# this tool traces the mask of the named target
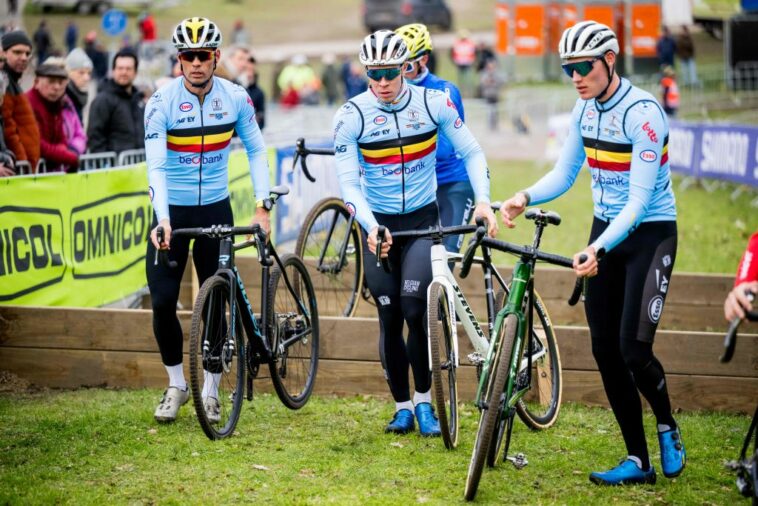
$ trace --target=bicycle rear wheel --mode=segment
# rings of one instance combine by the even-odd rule
[[[535,290],[533,305],[534,316],[531,332],[533,347],[530,391],[517,403],[517,411],[519,416],[526,425],[532,429],[539,430],[548,428],[554,424],[559,414],[562,396],[562,369],[559,351],[552,324],[544,304]],[[526,381],[526,371],[522,370],[519,377]]]
[[[448,296],[443,285],[433,282],[430,286],[428,304],[429,342],[431,357],[432,383],[436,408],[444,444],[449,449],[453,449],[457,446],[459,430],[457,395],[456,366],[454,354],[453,333],[452,325],[455,325],[455,314],[451,314]]]
[[[237,307],[235,308],[236,322],[232,326],[231,313],[230,285],[228,279],[214,274],[202,284],[193,309],[190,333],[190,377],[193,402],[199,423],[207,436],[213,440],[220,439],[232,434],[239,418],[244,390],[245,360],[245,350],[242,326]],[[215,398],[218,403],[218,421],[210,417],[204,407],[209,398]]]
[[[306,403],[311,394],[317,374],[319,342],[319,317],[314,290],[310,277],[303,262],[296,255],[286,254],[281,257],[284,274],[276,264],[272,269],[269,281],[266,327],[269,344],[275,357],[269,364],[272,380],[276,391],[283,404],[292,409],[299,409]],[[285,278],[285,274],[292,288],[288,287]]]
[[[357,221],[350,222],[350,215],[342,200],[335,198],[327,198],[320,201],[311,209],[299,234],[294,253],[299,256],[307,267],[319,298],[319,312],[325,316],[353,316],[363,289],[362,251],[361,232]]]
[[[465,500],[470,501],[475,498],[486,458],[490,451],[491,442],[498,421],[502,415],[505,399],[504,393],[509,374],[509,367],[518,325],[518,321],[515,315],[510,313],[497,331],[495,338],[491,342],[493,346],[498,346],[492,359],[487,379],[487,387],[483,397],[484,403],[481,413],[477,435],[468,471],[465,492]],[[498,339],[498,333],[502,332],[502,338]]]

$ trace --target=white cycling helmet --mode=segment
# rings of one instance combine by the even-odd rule
[[[184,20],[178,24],[174,30],[172,38],[172,43],[178,51],[190,49],[216,49],[220,47],[222,42],[222,35],[216,24],[206,18],[200,17],[192,17]]]
[[[390,30],[378,30],[364,38],[360,48],[359,57],[360,62],[365,66],[402,65],[407,59],[409,55],[408,47],[401,36]]]
[[[612,51],[617,54],[619,53],[619,46],[617,38],[614,32],[606,25],[589,20],[578,23],[564,31],[558,46],[560,57],[564,61],[572,58],[591,57],[603,56],[607,51]]]

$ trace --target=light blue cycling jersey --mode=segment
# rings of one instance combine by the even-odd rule
[[[205,205],[220,201],[228,196],[228,167],[229,145],[235,128],[246,149],[256,198],[260,200],[269,196],[269,173],[266,149],[255,116],[253,104],[244,88],[224,79],[214,77],[212,86],[201,105],[197,96],[186,89],[183,77],[179,77],[155,92],[145,108],[145,147],[151,198],[158,221],[169,217],[169,205],[190,206]]]
[[[437,185],[469,180],[464,161],[458,157],[450,142],[444,135],[440,135],[438,141],[436,163]],[[422,87],[439,90],[443,91],[455,105],[461,119],[465,122],[465,115],[459,89],[453,84],[429,72],[428,69],[424,69],[423,73],[415,79],[411,81],[411,84]]]
[[[611,223],[592,245],[597,252],[602,248],[608,251],[625,239],[641,222],[660,221],[674,221],[676,217],[675,198],[672,190],[668,157],[668,122],[658,103],[651,94],[631,85],[628,80],[622,78],[619,87],[608,101],[601,103],[594,100],[578,99],[573,110],[570,131],[554,169],[525,191],[529,196],[531,205],[547,202],[562,194],[572,186],[586,157],[591,172],[594,216]]]
[[[437,184],[435,171],[438,130],[442,132],[465,162],[477,202],[489,203],[489,176],[485,158],[481,148],[459,116],[455,106],[443,92],[414,86],[404,82],[397,98],[391,105],[380,101],[370,89],[354,98],[340,108],[334,119],[334,139],[336,164],[343,200],[365,230],[370,231],[378,224],[372,212],[384,214],[408,214],[436,200]]]

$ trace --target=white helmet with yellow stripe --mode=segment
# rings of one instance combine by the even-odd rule
[[[200,17],[192,17],[184,20],[177,25],[173,33],[172,42],[176,49],[180,51],[190,49],[216,49],[220,47],[222,42],[222,35],[216,24],[206,18]]]

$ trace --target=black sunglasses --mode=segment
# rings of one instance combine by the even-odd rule
[[[579,73],[580,76],[584,77],[588,75],[592,70],[595,62],[602,58],[599,56],[589,60],[581,61],[562,65],[563,70],[569,78],[573,78],[574,71],[575,72]]]
[[[183,51],[178,54],[178,58],[183,61],[188,62],[193,62],[197,58],[201,62],[205,62],[211,59],[212,55],[214,54],[213,51],[201,50],[191,50],[189,51]]]
[[[402,70],[400,67],[392,67],[394,68],[372,69],[367,70],[367,76],[371,79],[375,81],[379,81],[384,77],[387,81],[391,81],[399,76]]]

